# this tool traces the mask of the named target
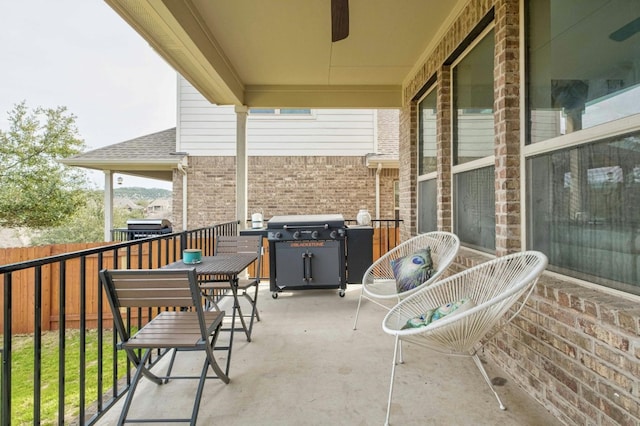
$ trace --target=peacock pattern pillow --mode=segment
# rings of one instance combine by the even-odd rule
[[[402,329],[423,327],[428,325],[437,320],[449,315],[461,313],[476,306],[476,305],[470,298],[464,298],[458,301],[447,303],[435,309],[430,309],[422,314],[409,319]]]
[[[430,247],[426,247],[411,254],[391,261],[391,265],[394,275],[396,281],[397,289],[399,293],[413,289],[429,279],[435,271],[431,255],[431,251]]]

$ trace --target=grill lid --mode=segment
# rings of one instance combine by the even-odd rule
[[[339,214],[319,214],[315,215],[295,215],[273,216],[267,223],[267,229],[285,229],[289,227],[324,227],[325,225],[329,228],[344,228],[345,225],[343,216]]]
[[[166,219],[128,219],[127,222],[127,228],[130,230],[152,230],[169,228],[172,226],[170,221]]]

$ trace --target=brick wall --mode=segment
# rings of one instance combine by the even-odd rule
[[[373,217],[375,210],[375,181],[376,170],[367,168],[364,157],[248,157],[248,214],[261,211],[266,219],[275,215],[340,213],[347,219],[355,219],[359,209],[367,208]],[[188,229],[235,220],[235,157],[190,157],[187,172],[189,192],[187,200],[189,216]],[[381,210],[380,217],[384,219],[394,218],[393,182],[398,179],[398,171],[394,169],[383,169],[380,178]],[[174,206],[182,206],[182,177],[177,171],[174,176],[173,197]],[[175,227],[181,229],[182,213],[179,208],[174,208]]]
[[[639,329],[640,311],[635,303],[620,297],[611,296],[595,291],[589,291],[582,287],[562,280],[545,277],[538,286],[529,309],[522,316],[500,339],[494,349],[496,358],[505,367],[515,373],[537,367],[540,390],[539,400],[544,401],[566,424],[631,425],[640,425],[640,348]],[[508,347],[519,335],[518,344],[512,346],[515,350],[506,352],[499,347]]]
[[[235,157],[190,157],[187,172],[188,185],[187,202],[187,228],[191,229],[235,220]],[[183,193],[182,176],[180,172],[175,172],[173,183],[173,205],[174,229],[182,230],[183,214],[181,207],[183,203]]]
[[[398,151],[399,118],[399,110],[395,109],[381,109],[377,111],[377,147],[376,153],[381,154],[392,154],[396,155]]]
[[[487,345],[485,355],[508,373],[510,377],[555,415],[561,421],[569,425],[640,425],[640,305],[629,297],[594,288],[582,286],[547,272],[539,281],[536,291],[521,314]],[[449,103],[450,55],[482,19],[493,10],[496,39],[495,94],[496,246],[497,256],[522,249],[521,231],[523,222],[521,193],[520,112],[520,51],[520,0],[471,0],[404,89],[405,106],[400,112],[400,158],[401,218],[405,220],[402,239],[415,234],[415,166],[417,122],[415,112],[416,101],[428,80],[435,75],[438,83],[438,220],[439,229],[449,229],[452,217],[450,198],[451,184],[451,144]],[[490,256],[462,248],[450,272],[457,272],[487,260]]]
[[[556,275],[545,273],[539,280],[534,293],[518,317],[487,344],[485,354],[511,375],[510,379],[516,382],[566,425],[640,425],[640,307],[638,303],[615,295],[577,285]],[[491,258],[488,256],[462,248],[450,273],[461,271]]]

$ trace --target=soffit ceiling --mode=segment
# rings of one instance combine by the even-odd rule
[[[364,107],[369,108],[402,106],[402,84],[423,60],[468,0],[349,0],[350,33],[345,40],[331,43],[331,0],[104,0],[118,13],[170,64],[196,87],[213,104],[246,105],[252,107]]]

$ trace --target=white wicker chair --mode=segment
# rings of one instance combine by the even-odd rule
[[[388,403],[386,425],[389,421],[391,402],[396,364],[402,362],[402,354],[398,355],[401,342],[405,341],[435,350],[445,354],[471,357],[499,402],[500,409],[505,409],[478,357],[477,353],[501,328],[517,316],[532,292],[539,277],[546,268],[548,261],[544,254],[536,251],[525,251],[497,258],[456,274],[424,288],[401,301],[386,316],[382,325],[385,332],[395,336],[395,343]],[[408,320],[421,315],[430,310],[466,298],[472,300],[471,308],[445,316],[422,327],[402,329]]]
[[[397,246],[382,256],[371,265],[363,275],[361,293],[359,299],[353,327],[354,331],[356,328],[360,309],[363,297],[388,310],[390,309],[389,302],[396,303],[439,279],[453,261],[460,247],[460,242],[457,236],[453,233],[441,231],[434,231],[413,237]],[[418,287],[398,294],[396,282],[391,265],[392,260],[412,254],[418,250],[430,247],[435,271],[429,279]]]

